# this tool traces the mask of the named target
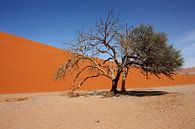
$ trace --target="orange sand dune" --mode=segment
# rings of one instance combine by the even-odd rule
[[[10,93],[33,92],[57,91],[68,90],[70,85],[70,81],[66,81],[62,80],[58,81],[54,81],[55,73],[58,68],[67,58],[68,54],[64,51],[53,47],[29,40],[8,34],[6,33],[0,32],[0,60],[1,58],[0,67],[0,93]],[[161,80],[156,77],[152,75],[148,81],[137,69],[131,69],[127,81],[127,87],[141,87],[164,86],[170,85],[191,84],[195,84],[195,75],[176,75],[175,80],[171,80],[163,76]],[[105,78],[102,77],[90,80],[81,88],[84,89],[104,89],[110,88],[110,81]]]

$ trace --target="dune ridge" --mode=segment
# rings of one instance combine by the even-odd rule
[[[71,83],[69,79],[57,81],[54,80],[55,74],[58,68],[68,57],[68,53],[64,50],[60,49],[33,41],[23,38],[2,32],[0,32],[0,57],[1,61],[0,66],[0,93],[15,93],[34,92],[38,92],[59,91],[68,90]],[[162,86],[175,85],[191,84],[195,84],[195,75],[189,75],[179,74],[174,77],[174,80],[170,80],[170,79],[161,75],[161,79],[151,75],[149,80],[140,73],[139,69],[131,68],[127,80],[127,87],[129,88]],[[109,89],[111,84],[109,80],[103,77],[92,79],[86,82],[86,83],[81,89],[87,90],[98,89]]]

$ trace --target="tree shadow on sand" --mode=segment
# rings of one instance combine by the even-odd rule
[[[113,97],[116,96],[114,97],[127,96],[140,97],[155,96],[159,96],[167,94],[169,94],[169,92],[163,91],[159,91],[145,90],[135,90],[131,91],[124,91],[126,92],[117,91],[117,93],[115,95],[109,92],[101,94],[103,97],[103,98],[106,97]]]
[[[121,95],[132,96],[138,97],[153,96],[158,96],[162,95],[169,94],[169,92],[163,91],[148,91],[150,90],[146,91],[148,90],[141,91],[137,90],[133,90],[133,91],[120,92],[120,90],[117,94]]]
[[[135,90],[131,91],[124,91],[126,92],[116,91],[118,92],[114,95],[112,92],[106,91],[96,91],[81,93],[77,92],[73,92],[70,94],[68,94],[68,96],[73,97],[77,97],[82,96],[86,97],[95,96],[101,96],[101,98],[112,97],[128,96],[139,97],[155,96],[159,96],[167,94],[169,94],[169,92],[164,91],[148,90]]]

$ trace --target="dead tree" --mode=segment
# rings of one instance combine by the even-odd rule
[[[123,70],[122,65],[119,58],[120,45],[116,42],[120,29],[120,24],[118,19],[113,17],[112,12],[113,11],[109,11],[107,15],[106,19],[102,19],[99,21],[97,21],[95,29],[89,32],[79,32],[76,40],[71,43],[71,49],[70,47],[71,54],[70,59],[64,63],[57,73],[56,79],[58,79],[62,77],[65,77],[67,73],[71,72],[76,71],[77,74],[75,76],[75,82],[78,82],[77,86],[72,89],[74,89],[78,88],[83,85],[85,81],[92,78],[100,76],[104,76],[112,80],[112,87],[111,92],[112,90],[115,94],[117,90],[117,85],[121,74]],[[86,77],[80,79],[84,72],[90,73],[91,74]],[[85,62],[86,66],[82,67],[81,68],[82,63],[80,62]],[[104,60],[101,60],[96,57],[102,57],[103,55]]]

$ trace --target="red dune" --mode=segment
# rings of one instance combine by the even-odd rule
[[[54,80],[55,74],[59,66],[67,59],[68,55],[66,51],[53,47],[36,42],[30,40],[15,36],[2,32],[0,32],[0,57],[1,61],[0,66],[0,93],[12,93],[35,92],[58,91],[68,90],[70,85],[70,81],[63,80],[57,81]],[[130,70],[129,75],[127,79],[127,87],[131,88],[132,87],[152,87],[174,85],[191,84],[195,84],[195,75],[189,75],[179,74],[174,77],[174,81],[168,78],[163,76],[160,79],[154,76],[150,76],[150,79],[146,79],[139,71],[139,70],[134,68]],[[88,81],[86,83],[81,89],[109,89],[111,85],[111,81],[103,77],[99,77]]]

